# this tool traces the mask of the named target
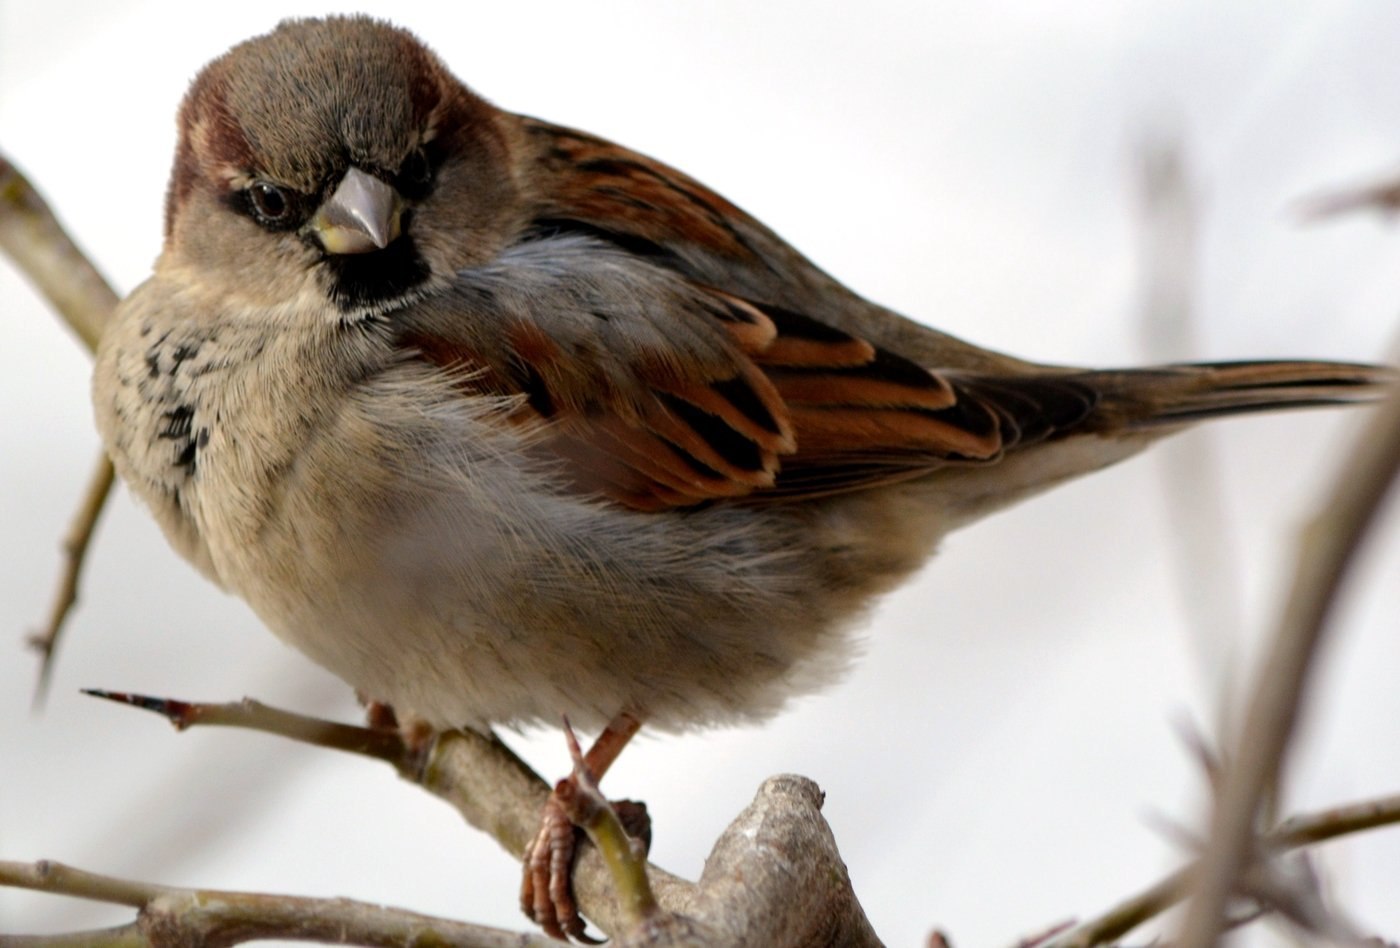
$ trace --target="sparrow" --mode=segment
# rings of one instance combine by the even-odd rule
[[[92,390],[97,426],[120,475],[151,510],[173,546],[219,586],[245,599],[273,632],[368,696],[436,729],[572,723],[602,732],[587,761],[599,777],[641,724],[663,733],[766,718],[842,673],[851,655],[850,631],[878,597],[918,570],[947,532],[1061,482],[1129,457],[1153,441],[1203,419],[1263,409],[1368,401],[1396,377],[1386,368],[1312,361],[1224,363],[1100,371],[1038,364],[977,347],[862,299],[726,199],[672,167],[592,135],[499,109],[469,90],[412,34],[381,21],[357,16],[290,20],[215,59],[195,78],[182,106],[155,272],[120,304],[99,349]],[[551,934],[583,932],[567,883],[571,832],[550,807],[526,858],[523,904]]]

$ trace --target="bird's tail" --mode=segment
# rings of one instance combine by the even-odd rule
[[[1073,374],[1067,377],[1098,393],[1097,402],[1077,430],[1122,431],[1168,428],[1216,417],[1260,411],[1373,402],[1400,384],[1400,371],[1386,366],[1318,361],[1254,361],[1169,365],[1142,369],[1095,371]]]
[[[1064,481],[1123,460],[1158,438],[1202,420],[1257,411],[1362,403],[1378,400],[1400,387],[1400,370],[1382,366],[1314,361],[1261,361],[1170,365],[1120,370],[1031,371],[1021,375],[957,376],[958,387],[997,415],[1002,443],[993,477],[978,465],[951,466],[929,484],[939,491],[949,529]]]

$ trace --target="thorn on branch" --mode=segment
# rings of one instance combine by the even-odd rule
[[[153,712],[166,718],[176,729],[181,731],[198,722],[194,704],[179,700],[92,688],[79,689],[84,694]]]

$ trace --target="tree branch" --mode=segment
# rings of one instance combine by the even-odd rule
[[[648,868],[662,910],[636,915],[612,931],[618,948],[695,948],[757,943],[778,948],[818,945],[880,946],[856,899],[829,828],[820,815],[822,792],[806,778],[784,775],[765,781],[752,804],[728,827],[712,851],[699,885],[658,886],[654,869]],[[47,862],[31,864],[0,862],[0,884],[74,895],[139,908],[136,925],[102,932],[49,936],[0,936],[0,948],[63,948],[76,944],[152,948],[199,945],[217,948],[266,937],[379,946],[538,946],[557,943],[542,936],[520,935],[342,899],[322,899],[178,888],[118,879]]]
[[[541,948],[558,943],[541,935],[526,935],[345,899],[323,899],[229,891],[189,889],[124,880],[45,861],[29,864],[0,861],[0,884],[34,889],[130,906],[141,910],[134,925],[98,932],[54,936],[0,937],[0,948],[51,948],[70,945],[142,946],[161,948],[198,945],[214,948],[267,938],[393,948],[409,945],[439,945],[457,948]]]
[[[819,813],[823,796],[811,780],[789,776],[771,778],[716,844],[699,884],[690,883],[654,866],[621,858],[614,873],[595,847],[582,847],[573,872],[574,893],[585,914],[620,945],[763,944],[772,946],[822,944],[880,945],[854,894],[830,829]],[[328,722],[272,708],[250,700],[221,704],[205,704],[121,693],[92,691],[94,695],[161,714],[181,729],[202,725],[244,727],[391,763],[403,777],[452,804],[469,824],[489,834],[517,860],[535,831],[549,787],[497,738],[468,731],[442,732],[420,750],[402,739],[397,732]],[[658,912],[640,892],[635,875],[642,867]]]

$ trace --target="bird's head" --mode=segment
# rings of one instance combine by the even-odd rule
[[[208,65],[195,80],[179,112],[179,139],[166,205],[166,263],[194,267],[223,292],[256,305],[276,306],[307,293],[329,302],[341,319],[386,311],[415,298],[428,284],[497,254],[513,220],[518,193],[511,173],[509,127],[501,112],[467,89],[410,33],[364,16],[285,21],[271,32],[242,43]]]

